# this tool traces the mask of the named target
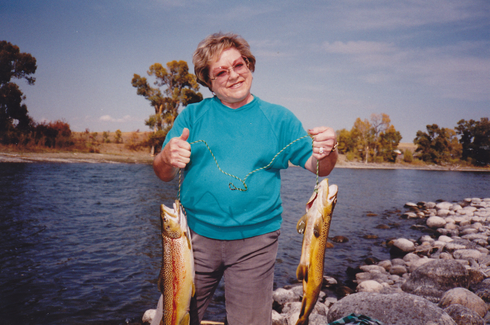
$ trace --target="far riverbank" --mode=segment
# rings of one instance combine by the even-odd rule
[[[121,150],[118,152],[88,153],[72,152],[19,152],[8,150],[0,151],[0,163],[36,163],[41,162],[64,163],[123,163],[152,164],[154,157],[145,151],[137,151]],[[437,165],[432,165],[408,164],[400,162],[394,163],[367,163],[347,161],[344,155],[340,155],[336,168],[371,169],[404,169],[427,170],[454,171],[469,171],[490,172],[490,168],[478,167],[469,167],[458,165],[443,166]]]

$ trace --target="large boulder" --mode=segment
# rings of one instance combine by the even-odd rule
[[[451,316],[457,325],[484,325],[485,323],[483,318],[478,315],[479,314],[466,307],[458,304],[453,304],[444,309],[447,314]]]
[[[486,303],[478,296],[474,293],[464,288],[453,288],[455,289],[448,290],[442,297],[439,304],[440,308],[445,308],[449,306],[454,304],[458,304],[470,309],[478,314],[479,316],[484,317],[486,314],[488,309]]]
[[[423,297],[433,302],[438,302],[445,292],[456,287],[468,288],[469,284],[469,273],[465,267],[460,263],[454,260],[435,260],[424,264],[413,271],[408,279],[402,286],[403,291]]]
[[[330,308],[327,317],[328,323],[344,317],[352,313],[365,315],[378,320],[384,324],[399,325],[424,325],[428,324],[441,325],[457,325],[450,316],[435,304],[421,297],[405,293],[385,294],[361,292],[347,296],[334,304]]]
[[[477,295],[481,298],[488,303],[490,303],[490,278],[488,278],[478,283],[474,282],[471,286],[471,288],[475,293]]]

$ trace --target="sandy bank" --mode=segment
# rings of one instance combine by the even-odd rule
[[[153,158],[150,154],[144,151],[107,152],[101,153],[53,152],[12,152],[0,152],[0,163],[33,163],[40,162],[63,163],[125,163],[152,164]],[[490,172],[490,168],[466,167],[457,165],[449,166],[427,165],[412,165],[401,163],[370,163],[352,162],[346,161],[345,157],[341,155],[337,164],[336,168],[369,169],[404,169],[427,170],[454,171],[473,171]]]

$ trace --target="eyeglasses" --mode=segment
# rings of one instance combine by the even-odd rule
[[[221,82],[227,81],[231,73],[231,69],[237,74],[243,74],[247,72],[248,72],[248,59],[245,57],[243,57],[238,61],[231,67],[218,67],[213,70],[214,78],[210,78],[210,80],[217,80]]]

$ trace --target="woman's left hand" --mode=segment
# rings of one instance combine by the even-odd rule
[[[331,128],[322,126],[323,127],[316,127],[312,129],[308,130],[308,132],[313,138],[313,155],[317,160],[321,160],[330,155],[334,149],[337,143],[335,131]]]

